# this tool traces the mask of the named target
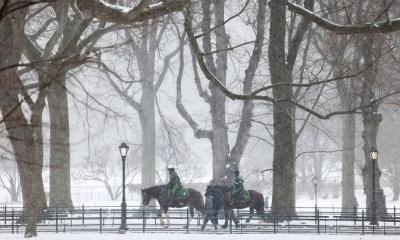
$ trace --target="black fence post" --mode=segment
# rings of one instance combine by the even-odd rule
[[[384,231],[384,235],[386,235],[386,222],[384,220],[384,230],[383,228]]]
[[[336,236],[338,233],[338,219],[336,216],[335,221],[335,226],[336,224],[335,231]]]
[[[11,218],[12,217],[11,221],[12,219],[12,234],[14,234],[14,209],[12,209],[11,216],[12,214]]]
[[[319,213],[319,209],[317,209],[317,226],[318,234],[320,234],[320,224]]]
[[[8,206],[4,205],[4,223],[6,226],[7,222],[7,207]]]
[[[393,213],[393,220],[395,226],[396,224],[396,206],[394,206]]]
[[[364,210],[362,210],[362,235],[364,235],[364,226],[365,222],[364,215]]]
[[[101,234],[103,230],[102,225],[102,208],[100,208],[100,232]]]
[[[83,203],[82,206],[82,225],[85,225],[85,208]]]
[[[187,235],[189,232],[189,208],[185,209],[187,210],[186,213],[187,226],[186,231]]]
[[[58,233],[58,216],[59,218],[58,213],[58,207],[56,207],[56,233]]]
[[[233,210],[231,209],[229,213],[229,220],[230,230],[230,234],[232,234],[232,220]]]
[[[353,211],[354,225],[356,225],[357,217],[357,208],[358,207],[354,206]]]
[[[274,234],[278,233],[277,232],[276,229],[277,231],[276,226],[276,219],[274,216],[273,220],[274,228]]]
[[[145,209],[143,205],[142,212],[142,223],[143,233],[145,233],[146,220],[145,215]],[[161,216],[162,218],[162,215]]]

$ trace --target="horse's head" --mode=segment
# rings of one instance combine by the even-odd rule
[[[148,205],[151,199],[151,194],[148,194],[150,193],[146,190],[148,189],[142,189],[142,197],[143,205],[146,205],[144,206]]]
[[[213,186],[212,185],[208,185],[206,189],[205,194],[206,197],[212,194],[213,192]]]

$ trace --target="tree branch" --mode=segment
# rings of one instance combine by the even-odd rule
[[[360,34],[379,33],[383,33],[394,32],[400,30],[400,17],[389,21],[383,21],[372,23],[361,24],[345,25],[341,25],[319,16],[314,12],[307,9],[297,4],[293,3],[288,0],[283,0],[290,10],[295,12],[300,15],[310,20],[319,26],[327,30],[334,32],[338,34]]]

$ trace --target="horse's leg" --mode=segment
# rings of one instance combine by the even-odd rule
[[[229,214],[230,210],[228,209],[224,209],[225,222],[224,223],[222,226],[222,228],[227,228],[228,226],[228,222]]]
[[[249,216],[247,220],[244,222],[249,223],[252,218],[254,214],[254,208],[250,208]]]
[[[163,211],[160,209],[159,213],[159,217],[160,225],[163,226],[164,226]]]
[[[239,227],[239,222],[238,217],[234,212],[233,210],[232,213],[232,219],[235,225],[236,229]]]
[[[166,227],[168,228],[170,224],[170,220],[168,211],[164,214],[166,214],[167,223]]]
[[[184,225],[184,228],[188,228],[189,227],[191,222],[194,217],[194,208],[193,206],[189,206],[189,211],[190,217],[189,215],[188,221],[186,225]]]

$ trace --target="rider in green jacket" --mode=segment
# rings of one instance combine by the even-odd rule
[[[174,168],[168,168],[169,175],[170,179],[168,184],[166,185],[168,192],[168,196],[169,204],[171,205],[175,202],[175,198],[178,191],[183,187],[179,177]]]
[[[232,192],[231,193],[231,204],[238,202],[242,197],[244,193],[244,184],[243,186],[244,181],[240,175],[239,169],[234,172],[235,174],[235,179]]]

